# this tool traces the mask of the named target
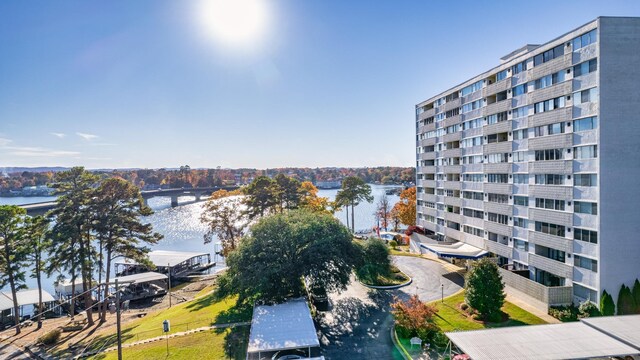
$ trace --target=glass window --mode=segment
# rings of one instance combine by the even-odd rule
[[[514,152],[513,155],[513,162],[524,162],[528,160],[527,157],[527,152],[525,151],[520,151],[518,152]]]
[[[575,228],[574,229],[574,239],[586,242],[597,244],[598,240],[597,232],[595,231],[585,229]]]
[[[597,117],[587,117],[589,118],[578,119],[573,121],[574,128],[574,132],[589,130],[597,128]]]
[[[470,120],[463,123],[463,130],[465,130],[475,128],[482,127],[483,123],[483,118],[478,118],[476,119]]]
[[[522,130],[517,130],[513,131],[513,140],[517,140],[524,139],[528,138],[528,129],[520,129]]]
[[[592,59],[579,64],[578,64],[573,67],[574,74],[574,78],[586,74],[593,72],[597,70],[597,59]]]
[[[536,137],[541,136],[551,135],[564,133],[565,131],[565,125],[564,121],[559,123],[552,124],[541,126],[535,127],[534,129],[534,133]]]
[[[588,145],[590,146],[585,146],[575,147],[574,150],[574,159],[584,159],[597,158],[597,145]]]
[[[527,84],[522,84],[517,86],[512,89],[513,96],[516,96],[524,94],[527,92]]]
[[[462,92],[462,96],[465,96],[481,89],[482,89],[483,83],[485,81],[481,80],[477,82],[466,87],[462,89],[461,94]]]
[[[536,66],[554,59],[564,54],[564,43],[553,48],[535,56],[534,59],[534,66]]]
[[[508,162],[508,153],[496,153],[492,154],[487,155],[487,162],[490,163],[504,163]]]
[[[536,231],[552,235],[564,237],[565,235],[565,226],[548,223],[535,221],[535,231]]]
[[[547,209],[564,211],[565,209],[565,201],[563,200],[549,199],[540,198],[536,198],[535,203],[535,207],[540,208]]]
[[[574,51],[593,43],[597,41],[597,29],[594,29],[580,36],[576,37],[573,41],[573,49]]]
[[[587,202],[574,201],[574,212],[579,213],[595,215],[597,215],[597,203]]]
[[[524,206],[528,206],[528,200],[529,198],[525,196],[514,196],[514,205]]]
[[[505,194],[499,194],[489,193],[487,198],[489,202],[504,203],[508,203],[508,200],[509,196]]]
[[[574,255],[574,266],[590,270],[594,272],[597,272],[597,260],[592,259],[577,255]]]
[[[590,187],[597,186],[597,175],[595,174],[575,174],[574,177],[574,186],[586,186]]]
[[[512,110],[512,116],[514,119],[517,118],[523,117],[528,115],[528,106],[524,106],[524,107],[517,108]]]
[[[500,81],[506,78],[508,73],[509,72],[505,69],[506,70],[501,71],[496,74],[496,77],[497,81]]]
[[[563,158],[562,149],[550,149],[546,150],[536,150],[535,153],[535,161],[539,161],[562,160]]]
[[[537,174],[539,175],[535,175],[535,184],[544,185],[563,185],[564,183],[564,175],[556,174]]]
[[[513,183],[516,184],[528,184],[529,180],[529,175],[527,174],[514,174],[513,177]]]
[[[565,97],[563,96],[561,97],[555,98],[540,102],[534,104],[534,111],[535,113],[539,113],[554,110],[558,108],[561,108],[565,106]]]
[[[523,228],[527,228],[528,226],[528,220],[524,218],[515,217],[513,218],[514,222],[514,226]]]
[[[526,65],[526,61],[524,61],[522,62],[512,66],[512,72],[513,74],[517,74],[527,69]]]
[[[508,174],[488,174],[488,182],[491,183],[508,183]]]
[[[488,218],[487,216],[488,221],[490,221],[506,225],[508,224],[508,217],[507,215],[492,213],[488,213]]]
[[[513,238],[514,248],[515,248],[522,251],[528,251],[529,249],[528,242],[524,240]]]

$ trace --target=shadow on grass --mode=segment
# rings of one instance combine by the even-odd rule
[[[114,333],[93,338],[89,343],[83,343],[79,342],[64,349],[60,349],[60,345],[64,342],[57,344],[56,348],[51,349],[48,353],[56,359],[61,358],[71,358],[75,355],[79,355],[82,353],[88,353],[103,350],[117,345],[117,335],[114,329]],[[121,339],[123,343],[135,336],[136,335],[132,332],[135,327],[122,330],[121,333]],[[98,354],[96,359],[104,357],[104,354]]]
[[[215,333],[221,334],[227,332],[227,333],[224,339],[224,348],[225,356],[232,359],[243,360],[246,358],[246,354],[249,338],[250,326],[236,326],[229,328],[223,328],[215,329]]]

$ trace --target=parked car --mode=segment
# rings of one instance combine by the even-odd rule
[[[286,350],[280,351],[276,353],[272,356],[272,360],[290,360],[303,359],[308,357],[305,351],[295,349],[293,350]]]

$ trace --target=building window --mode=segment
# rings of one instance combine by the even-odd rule
[[[542,185],[564,185],[564,180],[565,176],[564,175],[556,174],[542,174],[540,175],[535,175],[535,184]]]
[[[481,80],[468,86],[464,88],[463,88],[461,92],[462,96],[465,96],[472,93],[482,89],[483,85],[483,80]]]
[[[478,118],[476,119],[470,120],[463,123],[463,130],[466,130],[474,128],[478,128],[483,126],[483,118]]]
[[[514,174],[513,177],[513,183],[516,184],[528,184],[529,182],[529,175],[527,174]]]
[[[446,226],[449,228],[460,231],[460,224],[452,221],[446,221]]]
[[[598,242],[598,239],[597,232],[595,231],[585,229],[575,228],[574,229],[574,239],[595,244],[599,243]]]
[[[564,71],[560,71],[560,72],[553,74],[548,75],[538,79],[534,81],[534,86],[536,90],[545,88],[556,84],[565,80],[565,73]]]
[[[466,113],[473,110],[479,109],[481,108],[483,104],[483,100],[481,99],[468,103],[464,104],[462,107],[462,113]]]
[[[463,181],[476,182],[483,182],[483,174],[463,174]]]
[[[507,112],[500,112],[502,113],[493,114],[486,117],[487,121],[487,124],[493,124],[507,120]]]
[[[528,252],[529,248],[528,242],[524,240],[518,239],[513,239],[514,248],[515,248],[518,250]]]
[[[574,51],[581,48],[593,43],[597,41],[597,29],[594,29],[580,36],[576,37],[573,41],[573,49]]]
[[[592,187],[597,186],[597,174],[575,174],[574,177],[574,186],[581,186]]]
[[[535,231],[547,234],[563,237],[565,236],[565,226],[548,223],[535,221]]]
[[[564,43],[553,48],[535,56],[534,57],[534,66],[537,66],[549,61],[550,61],[564,54]]]
[[[463,227],[463,231],[466,233],[476,236],[481,237],[483,237],[483,230],[481,229],[465,225]]]
[[[467,199],[476,200],[483,200],[484,198],[483,193],[481,192],[463,191],[463,198]]]
[[[467,138],[462,140],[460,144],[460,148],[465,148],[482,145],[482,136],[477,136],[479,137]]]
[[[528,129],[520,129],[522,130],[517,130],[513,131],[513,140],[517,140],[526,139],[528,138]]]
[[[463,208],[463,215],[468,217],[472,217],[482,219],[484,218],[483,211],[479,210],[472,209],[468,208]]]
[[[560,122],[558,123],[541,126],[535,127],[534,129],[534,133],[536,137],[550,135],[560,134],[565,132],[565,124],[564,122]]]
[[[508,162],[508,153],[493,153],[495,154],[491,154],[487,155],[487,162],[490,163],[504,163]]]
[[[524,106],[524,107],[517,108],[512,110],[512,116],[514,119],[517,118],[523,117],[528,115],[528,106]]]
[[[506,225],[508,224],[508,217],[507,215],[492,213],[488,213],[488,221],[490,221]]]
[[[488,174],[488,182],[491,183],[508,183],[508,174]]]
[[[500,81],[507,78],[508,72],[506,69],[502,71],[501,71],[496,74],[496,81]]]
[[[527,157],[527,151],[521,151],[517,152],[514,152],[513,155],[513,162],[524,162],[528,160]]]
[[[536,208],[540,208],[565,211],[565,200],[550,199],[536,198],[535,202],[535,206]]]
[[[536,150],[535,153],[535,160],[537,161],[541,161],[562,160],[563,158],[562,149],[549,149],[547,150]]]
[[[574,295],[583,299],[596,303],[598,302],[597,292],[594,290],[585,287],[578,284],[574,282],[573,285]]]
[[[470,155],[472,156],[468,156],[462,157],[462,164],[477,164],[482,163],[482,155]]]
[[[574,255],[574,266],[590,270],[594,272],[597,272],[597,260],[592,259],[577,255]]]
[[[513,96],[518,96],[526,93],[527,91],[527,85],[526,83],[517,86],[512,89],[512,92]]]
[[[488,196],[488,200],[489,202],[502,203],[508,203],[508,200],[509,196],[504,194],[499,194],[489,193]]]
[[[577,213],[596,215],[597,215],[597,203],[587,202],[574,201],[574,212]]]
[[[597,128],[597,117],[587,117],[589,118],[578,119],[573,121],[574,128],[573,131],[576,132],[595,129]]]
[[[528,228],[528,220],[524,218],[515,217],[513,218],[514,222],[514,225],[515,227]]]
[[[534,112],[536,113],[540,113],[553,110],[564,107],[565,105],[565,98],[566,97],[562,96],[560,97],[540,102],[534,104]]]
[[[597,59],[591,59],[593,60],[586,61],[577,65],[576,64],[573,68],[574,75],[574,78],[586,74],[593,72],[597,70]]]
[[[517,74],[527,69],[526,65],[526,61],[524,61],[522,62],[512,66],[512,72],[513,74]]]
[[[586,90],[580,91],[573,94],[574,100],[574,105],[578,105],[584,103],[592,102],[597,101],[598,92],[598,88],[592,88]]]
[[[597,145],[591,145],[587,146],[583,146],[575,147],[574,150],[574,159],[584,159],[597,158]]]
[[[514,196],[514,205],[524,206],[528,206],[529,204],[528,199],[529,201],[529,198],[524,196]]]

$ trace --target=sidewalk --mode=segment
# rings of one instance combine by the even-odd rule
[[[197,328],[192,330],[181,332],[171,334],[142,340],[122,345],[122,348],[127,348],[132,347],[138,345],[145,344],[162,340],[174,338],[192,334],[199,332],[215,329],[226,328],[232,328],[240,326],[247,326],[251,325],[251,322],[239,322],[237,323],[218,324],[204,327]],[[112,347],[98,351],[84,353],[73,358],[77,359],[95,355],[101,353],[103,353],[117,350],[117,345]]]
[[[553,317],[543,310],[547,306],[541,302],[535,304],[532,302],[538,302],[534,299],[532,299],[519,291],[508,286],[505,286],[506,300],[515,305],[523,309],[540,318],[548,323],[552,324],[557,323],[561,323],[561,321]],[[523,299],[531,299],[527,301]]]

